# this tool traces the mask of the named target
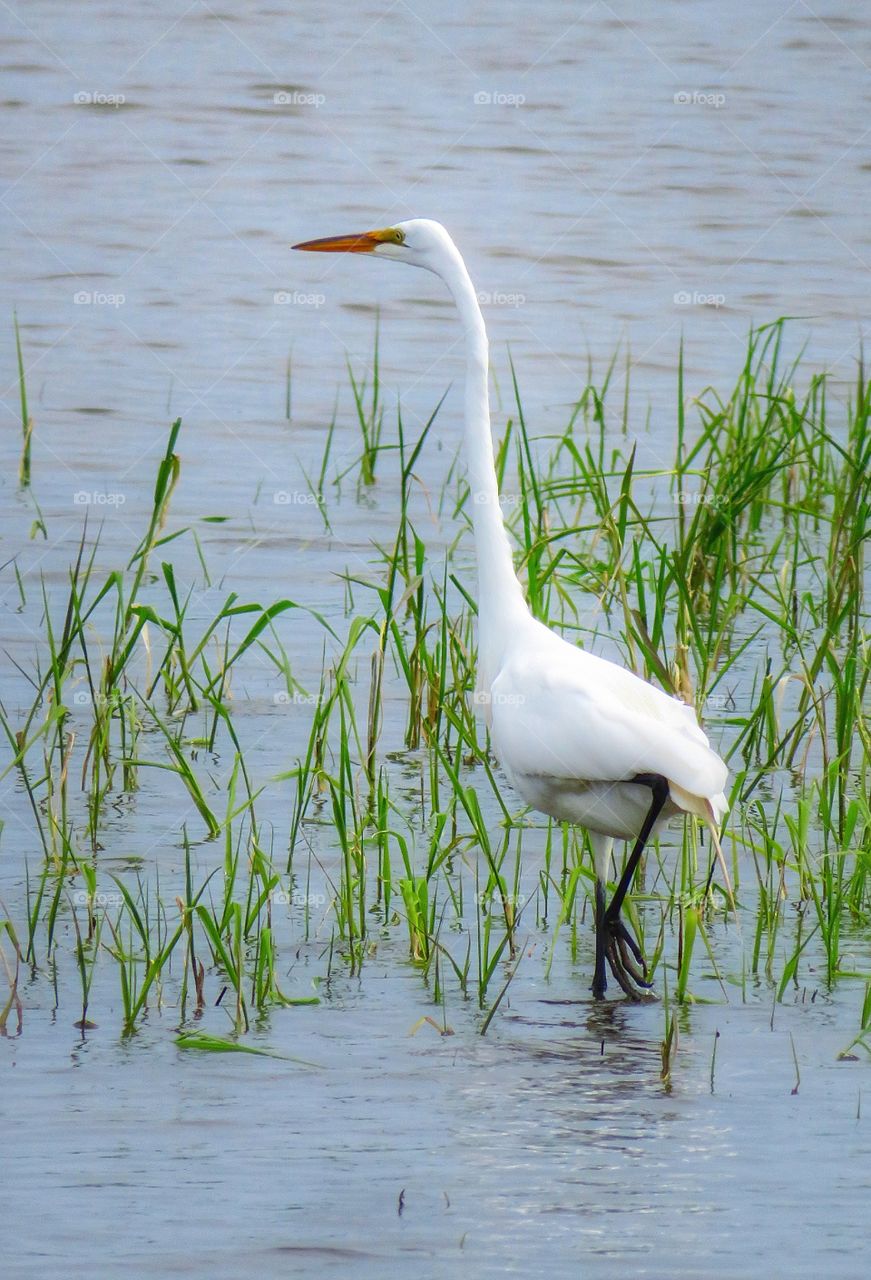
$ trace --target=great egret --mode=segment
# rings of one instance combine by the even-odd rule
[[[466,335],[465,442],[478,570],[478,690],[494,751],[513,787],[529,805],[555,818],[579,825],[589,831],[594,852],[596,953],[593,994],[601,1000],[607,987],[605,961],[628,997],[641,1000],[648,994],[647,967],[640,948],[619,915],[647,839],[673,814],[696,813],[709,827],[722,863],[716,831],[727,806],[724,790],[728,775],[724,762],[711,748],[692,708],[623,668],[568,643],[531,615],[517,578],[500,509],[489,414],[487,335],[476,293],[460,253],[443,226],[432,220],[415,219],[377,230],[310,241],[293,246],[299,250],[367,254],[425,268],[440,277],[453,297]],[[614,894],[606,907],[606,891],[614,838],[636,841]]]

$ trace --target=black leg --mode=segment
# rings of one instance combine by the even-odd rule
[[[591,988],[595,999],[603,999],[607,986],[605,961],[606,955],[605,918],[606,911],[605,888],[603,881],[597,878],[595,885],[595,930],[596,950],[594,980]]]
[[[660,775],[636,775],[631,782],[650,786],[652,793],[651,805],[631,855],[627,863],[615,894],[607,910],[607,916],[613,918],[618,917],[628,890],[630,886],[645,846],[654,825],[668,797],[669,792],[667,779]]]
[[[608,961],[614,976],[626,994],[635,999],[644,998],[642,989],[651,986],[646,980],[646,967],[640,947],[620,918],[620,912],[647,841],[669,795],[668,780],[661,775],[641,774],[630,780],[650,787],[652,794],[651,804],[634,847],[612,900],[603,914],[601,931],[597,919],[597,974],[598,968],[599,934],[601,933]]]

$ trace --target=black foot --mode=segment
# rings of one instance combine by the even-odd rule
[[[635,1000],[649,1000],[652,984],[647,980],[647,966],[637,942],[619,916],[606,912],[603,921],[604,949],[612,974],[626,995]]]

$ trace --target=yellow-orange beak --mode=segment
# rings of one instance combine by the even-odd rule
[[[397,240],[397,235],[393,228],[386,228],[360,233],[322,238],[293,245],[293,249],[307,251],[330,252],[372,253],[380,244]]]

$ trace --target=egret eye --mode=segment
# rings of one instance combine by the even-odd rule
[[[394,229],[394,233],[395,243],[402,244],[405,240],[405,233],[401,229],[397,228]]]

